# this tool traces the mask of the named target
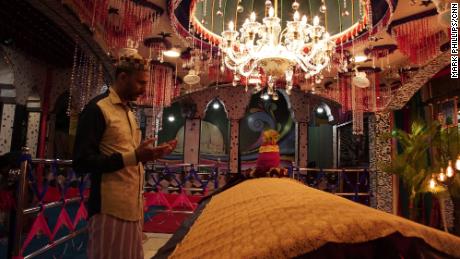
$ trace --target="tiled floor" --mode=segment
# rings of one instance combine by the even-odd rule
[[[150,259],[151,257],[155,255],[159,248],[163,246],[171,237],[172,236],[171,234],[151,233],[145,233],[148,239],[144,242],[143,246],[144,252],[144,258],[146,259]]]

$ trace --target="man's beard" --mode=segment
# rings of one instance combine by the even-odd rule
[[[137,101],[139,95],[135,94],[130,94],[128,99],[130,99],[127,101],[133,102]]]

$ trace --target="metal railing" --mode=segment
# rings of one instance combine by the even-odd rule
[[[75,203],[83,203],[85,198],[82,193],[81,188],[79,197],[64,198],[62,194],[62,199],[58,201],[53,201],[47,203],[43,202],[43,197],[46,191],[40,195],[38,191],[37,181],[34,182],[32,168],[34,166],[38,167],[47,165],[57,167],[71,167],[72,160],[33,159],[30,157],[28,148],[23,148],[23,154],[21,161],[20,170],[17,176],[16,206],[12,214],[12,218],[10,226],[10,233],[9,242],[13,242],[9,246],[8,255],[9,257],[26,259],[38,256],[88,231],[86,226],[79,229],[72,229],[69,234],[65,235],[54,240],[49,240],[49,243],[27,255],[23,255],[25,248],[23,243],[24,239],[23,233],[24,221],[26,215],[36,215],[44,212],[45,210],[62,206],[65,211],[64,205]],[[38,206],[26,207],[26,199],[29,190],[33,192],[35,187],[34,199],[38,200]],[[36,221],[40,216],[35,216]]]
[[[369,185],[369,177],[370,171],[366,168],[351,168],[333,169],[311,168],[303,168],[293,165],[290,169],[290,176],[293,178],[298,180],[311,187],[330,192],[336,195],[342,196],[369,205],[369,199],[371,195]]]
[[[41,194],[34,193],[40,204],[26,208],[26,199],[29,186],[38,183],[30,178],[32,174],[31,170],[33,166],[37,167],[50,166],[71,167],[72,160],[31,159],[25,147],[20,169],[17,175],[18,181],[16,208],[13,217],[10,234],[10,246],[9,255],[15,257],[32,258],[42,254],[86,232],[87,226],[78,229],[74,228],[70,233],[49,242],[44,246],[24,256],[23,235],[24,217],[28,215],[37,215],[48,209],[60,207],[73,203],[83,203],[85,199],[80,185],[80,196],[67,198],[63,195],[61,199],[45,203]],[[185,191],[206,193],[210,184],[216,189],[220,188],[219,181],[220,176],[229,177],[229,172],[220,172],[218,164],[199,164],[195,165],[186,163],[179,164],[146,164],[146,176],[153,181],[153,185],[145,186],[144,190],[149,194],[162,192],[159,188],[162,179],[173,183],[167,186],[167,192],[179,192],[179,198],[186,198]],[[289,176],[300,181],[309,186],[323,190],[358,201],[362,198],[369,198],[369,171],[365,169],[331,169],[303,168],[293,165],[289,168]],[[193,214],[194,208],[186,210],[177,209],[172,206],[166,206],[166,209],[155,210],[159,212],[189,214]],[[190,187],[185,186],[191,181],[199,182],[199,187],[194,186]]]
[[[228,172],[220,172],[218,163],[214,164],[199,164],[181,163],[179,164],[150,164],[145,167],[145,170],[148,180],[152,180],[154,186],[146,186],[144,189],[148,191],[157,189],[161,181],[165,180],[173,183],[167,187],[168,191],[186,191],[205,192],[208,188],[209,183],[213,182],[215,190],[219,187],[218,176],[224,176],[228,177]],[[186,187],[186,183],[191,180],[194,180],[200,182],[200,187]],[[203,172],[202,169],[209,169],[209,172]]]
[[[219,176],[228,177],[228,172],[220,172],[218,163],[212,164],[199,164],[182,163],[178,164],[150,164],[146,166],[146,173],[147,179],[154,183],[151,186],[147,185],[143,188],[147,193],[158,192],[165,190],[169,193],[172,192],[180,193],[185,192],[197,192],[203,195],[207,194],[209,185],[211,182],[213,185],[213,190],[219,188]],[[195,208],[190,208],[186,210],[176,210],[171,204],[167,204],[165,209],[157,209],[156,212],[186,214],[192,214]],[[187,183],[193,181],[197,181],[200,186],[187,187]],[[160,184],[164,181],[169,183],[166,188]],[[207,173],[202,171],[208,169]],[[189,199],[186,197],[181,197],[184,199]]]

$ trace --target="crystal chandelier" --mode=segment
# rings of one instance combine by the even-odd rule
[[[241,76],[254,78],[260,75],[261,71],[270,78],[269,81],[284,78],[286,80],[287,90],[292,89],[292,78],[294,70],[297,67],[306,73],[307,78],[318,74],[329,65],[335,44],[331,39],[329,34],[323,26],[319,25],[319,17],[315,16],[311,25],[309,24],[305,15],[301,18],[299,12],[295,9],[292,21],[287,21],[287,26],[282,30],[280,19],[276,16],[275,11],[268,0],[269,11],[268,16],[263,18],[262,23],[257,22],[255,13],[252,12],[249,19],[246,19],[239,32],[235,30],[233,21],[229,22],[228,29],[222,32],[222,42],[220,46],[224,57],[222,61],[226,67],[230,69],[234,72],[237,81]]]

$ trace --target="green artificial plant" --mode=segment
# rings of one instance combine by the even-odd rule
[[[415,209],[421,194],[428,191],[427,186],[433,172],[428,159],[428,152],[434,143],[438,143],[440,137],[439,130],[439,125],[435,123],[428,125],[416,121],[411,126],[410,132],[406,132],[398,129],[394,130],[391,135],[383,136],[387,139],[392,138],[397,140],[401,148],[401,152],[393,157],[390,163],[380,165],[382,171],[394,174],[398,176],[409,192],[409,205],[411,213],[410,218],[416,220],[417,214]]]
[[[439,173],[447,168],[450,160],[453,167],[454,161],[460,153],[460,146],[458,128],[442,128],[438,122],[434,122],[428,125],[416,120],[411,126],[410,133],[397,129],[383,138],[397,140],[400,148],[400,152],[392,158],[391,162],[379,165],[383,171],[397,175],[409,192],[409,200],[410,218],[417,221],[417,205],[422,193],[432,192],[437,198],[442,199],[451,196],[454,202],[456,214],[456,232],[460,231],[460,205],[460,172],[457,171],[452,178],[448,178],[443,182],[439,181]],[[430,187],[430,181],[436,181],[436,185]]]

